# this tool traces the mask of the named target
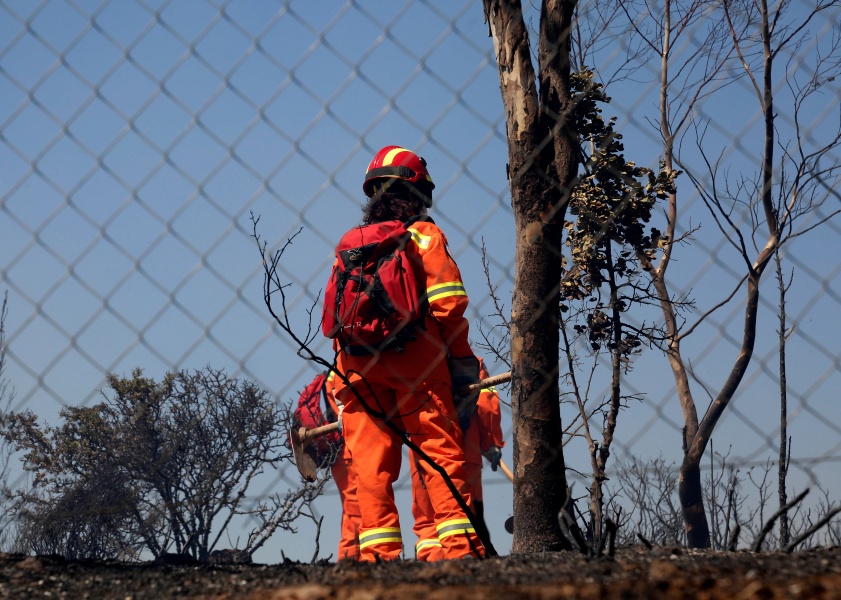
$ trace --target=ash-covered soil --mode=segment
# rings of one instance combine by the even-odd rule
[[[292,562],[270,565],[175,565],[171,564],[70,561],[57,557],[30,557],[0,554],[0,598],[145,599],[186,598],[274,600],[365,599],[421,600],[499,598],[530,599],[576,598],[683,599],[841,599],[841,547],[823,548],[789,554],[781,553],[716,552],[668,548],[644,549],[635,547],[618,549],[614,558],[589,559],[573,552],[553,553],[537,556],[510,556],[485,560],[466,560],[427,564],[410,561],[371,565],[348,563],[307,564]]]

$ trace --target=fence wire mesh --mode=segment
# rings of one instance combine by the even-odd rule
[[[509,311],[515,269],[513,216],[506,172],[506,130],[494,49],[480,3],[425,0],[335,2],[219,0],[0,0],[0,276],[8,297],[6,377],[13,387],[12,410],[30,410],[54,425],[62,407],[95,405],[110,373],[126,376],[139,366],[149,378],[208,365],[255,382],[280,402],[293,402],[316,372],[275,324],[262,301],[263,270],[252,224],[272,249],[296,235],[279,270],[290,283],[287,309],[302,330],[329,274],[334,242],[361,217],[363,173],[376,150],[394,142],[425,156],[436,185],[432,217],[446,233],[470,295],[472,340],[496,324],[489,286]],[[836,485],[841,446],[838,405],[841,295],[841,223],[831,220],[791,240],[782,250],[783,275],[791,280],[786,299],[792,487]],[[672,274],[675,293],[696,300],[685,316],[690,325],[727,297],[743,276],[746,265],[697,190],[731,172],[734,187],[750,185],[762,153],[763,119],[752,80],[728,69],[724,82],[691,107],[696,130],[687,130],[683,161],[697,169],[699,181],[679,177],[682,216],[677,230],[690,239],[676,249]],[[745,469],[777,459],[780,427],[779,296],[773,271],[763,277],[756,350],[751,366],[714,437],[714,447],[733,468]],[[818,147],[829,143],[838,126],[838,62],[825,63],[819,77],[798,82],[797,72],[813,72],[817,56],[832,56],[837,47],[841,14],[833,2],[810,19],[803,42],[780,53],[775,73],[780,156],[793,149],[796,137]],[[632,42],[619,13],[608,23],[615,33],[582,56],[612,97],[604,116],[616,116],[628,159],[655,169],[664,151],[658,126],[660,60]],[[680,462],[683,421],[668,363],[654,348],[636,357],[624,383],[637,398],[621,415],[615,451],[619,459],[635,456]],[[741,346],[744,289],[703,320],[684,345],[699,392],[714,397]],[[498,551],[507,547],[500,522],[511,513],[511,488],[501,477],[487,475],[488,499]],[[828,174],[816,196],[824,204],[802,218],[806,229],[838,210],[837,179]],[[709,19],[697,18],[675,44],[675,53],[690,54],[709,38]],[[255,493],[264,496],[299,483],[291,462]],[[329,487],[321,506],[327,529],[338,528],[336,493]],[[573,437],[566,462],[586,475],[587,449]],[[791,96],[800,85],[822,89],[796,112]],[[734,201],[729,217],[748,232],[750,212]],[[815,6],[797,1],[788,8],[792,19],[803,19]],[[580,5],[582,23],[605,4]],[[594,379],[592,397],[605,397],[608,383]],[[838,149],[830,146],[822,165],[838,163]],[[693,150],[696,138],[710,144],[706,157]],[[504,406],[505,434],[510,439],[511,411]],[[406,510],[406,476],[398,484]],[[564,421],[573,418],[572,407],[562,406]],[[639,12],[637,28],[645,30],[646,15]],[[314,347],[327,356],[326,339]],[[719,173],[701,175],[714,162]],[[638,322],[658,315],[641,311]],[[700,74],[686,76],[686,90]],[[490,362],[492,373],[507,365]]]

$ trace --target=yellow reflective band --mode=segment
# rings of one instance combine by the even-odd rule
[[[473,527],[470,523],[469,519],[454,519],[456,520],[447,521],[436,526],[439,540],[445,537],[457,534],[461,534],[476,533]]]
[[[385,528],[380,528],[368,530],[363,533],[360,533],[359,536],[360,540],[366,539],[370,536],[385,533],[392,534],[396,534],[399,536],[401,531],[399,527],[387,527]]]
[[[409,151],[403,148],[396,148],[389,151],[386,155],[383,160],[382,166],[387,166],[391,165],[393,161],[397,154]]]
[[[421,249],[428,249],[431,242],[431,236],[426,236],[419,233],[416,229],[409,228],[408,230],[411,234],[411,238],[414,243]]]
[[[402,543],[402,536],[399,528],[380,528],[367,531],[359,535],[359,548],[361,549],[372,545],[384,543]]]
[[[438,284],[427,288],[427,297],[429,302],[446,297],[457,296],[467,296],[463,283],[459,282],[448,282],[446,283]]]
[[[437,538],[431,538],[429,539],[419,540],[415,545],[416,551],[420,550],[427,547],[442,547],[442,545]]]
[[[492,387],[483,388],[482,387],[481,392],[486,392],[497,393],[495,386],[490,386]]]

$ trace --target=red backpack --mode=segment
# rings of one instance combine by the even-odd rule
[[[402,349],[405,342],[415,339],[415,332],[423,326],[427,306],[422,266],[405,251],[412,234],[406,227],[423,217],[417,217],[407,222],[396,220],[355,227],[343,235],[335,250],[337,260],[325,291],[322,325],[324,335],[338,340],[341,347],[352,355],[364,355],[392,348]]]
[[[302,392],[299,398],[298,404],[293,414],[293,424],[295,428],[303,427],[311,429],[337,421],[335,416],[329,408],[329,404],[325,401],[324,405],[328,407],[328,413],[326,417],[322,409],[322,402],[324,394],[326,378],[325,374],[319,374]],[[341,435],[337,432],[332,432],[314,439],[312,444],[315,448],[319,466],[321,466],[328,460],[335,456],[337,447],[341,442]]]

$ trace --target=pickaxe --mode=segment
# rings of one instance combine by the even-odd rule
[[[314,449],[310,444],[311,440],[334,431],[338,430],[338,423],[333,423],[310,429],[303,427],[291,429],[289,433],[293,454],[297,468],[306,481],[311,482],[315,481],[317,476],[317,468],[316,455]],[[502,374],[490,377],[465,387],[459,391],[463,393],[496,385],[509,382],[511,378],[511,371]],[[513,476],[507,466],[500,460],[500,466],[506,476],[513,482]]]

